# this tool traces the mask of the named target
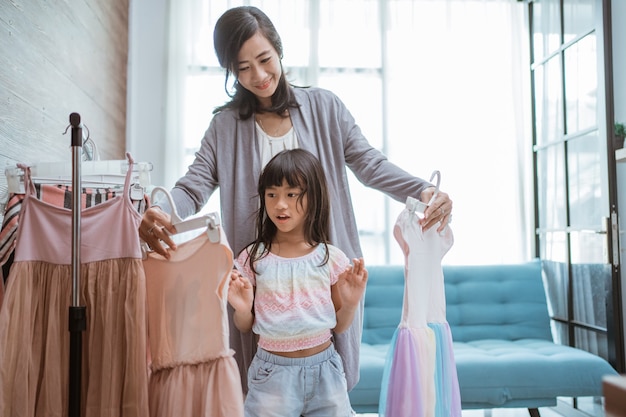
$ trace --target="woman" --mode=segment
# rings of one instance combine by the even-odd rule
[[[330,241],[350,258],[362,258],[357,228],[351,202],[346,165],[363,184],[381,191],[402,203],[410,196],[429,202],[436,188],[422,179],[415,177],[388,161],[384,155],[369,144],[347,108],[334,93],[318,88],[297,88],[290,85],[282,68],[282,42],[273,24],[260,9],[244,6],[227,10],[219,19],[214,30],[214,46],[220,64],[226,71],[226,85],[230,76],[235,78],[235,90],[231,101],[217,109],[194,160],[184,177],[178,180],[171,192],[179,215],[184,218],[201,210],[213,192],[219,187],[222,223],[232,249],[236,254],[255,239],[255,214],[258,209],[256,182],[264,166],[273,155],[284,149],[303,148],[318,157],[326,173],[332,205]],[[146,211],[139,230],[141,238],[157,252],[168,257],[168,250],[175,250],[176,246],[167,233],[176,231],[170,221],[168,203],[160,202]],[[343,360],[349,390],[358,382],[362,306],[348,331],[335,336],[335,344]],[[246,372],[257,348],[253,332],[243,334],[234,327],[231,320],[231,347],[235,350],[242,377],[242,386],[247,387]],[[437,226],[440,231],[449,223],[452,202],[446,193],[440,191],[425,212],[422,226],[426,229]]]

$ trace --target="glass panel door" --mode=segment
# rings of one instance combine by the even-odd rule
[[[556,342],[581,348],[609,360],[618,371],[623,371],[623,343],[614,337],[621,325],[621,311],[616,311],[612,302],[614,285],[619,285],[619,260],[613,256],[615,231],[611,219],[616,219],[615,171],[608,168],[615,159],[609,157],[614,151],[607,137],[606,117],[608,102],[605,94],[603,10],[603,0],[529,0],[530,27],[532,35],[531,69],[533,86],[534,140],[536,195],[537,252],[543,263],[553,335]],[[572,405],[579,407],[575,399]]]

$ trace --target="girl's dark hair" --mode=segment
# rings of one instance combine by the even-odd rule
[[[299,187],[303,190],[298,199],[298,204],[302,204],[303,197],[307,195],[307,205],[304,229],[305,239],[310,245],[323,244],[326,248],[326,254],[321,266],[328,262],[328,249],[330,225],[330,199],[325,175],[320,162],[312,153],[302,149],[283,150],[273,157],[268,163],[260,176],[257,189],[260,201],[260,207],[257,213],[256,228],[256,239],[252,244],[248,261],[250,266],[255,274],[254,265],[255,261],[265,256],[270,252],[272,241],[276,234],[277,228],[266,213],[265,197],[266,188],[280,186],[286,181],[290,187]]]
[[[262,111],[267,112],[274,112],[281,115],[290,107],[298,107],[291,86],[287,80],[285,72],[282,68],[283,49],[281,39],[273,24],[266,14],[256,7],[248,6],[242,6],[229,9],[218,19],[214,31],[214,47],[219,63],[226,70],[225,85],[225,90],[231,101],[214,109],[214,114],[228,108],[237,109],[241,118],[245,120],[251,117],[253,113]],[[241,86],[237,80],[234,84],[234,94],[228,89],[228,81],[231,74],[237,78],[238,64],[238,54],[243,44],[258,32],[263,35],[272,45],[278,54],[281,64],[281,74],[276,91],[271,98],[271,108],[262,108],[253,93]]]

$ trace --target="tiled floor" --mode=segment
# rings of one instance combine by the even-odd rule
[[[585,412],[573,410],[569,407],[567,402],[561,402],[557,407],[541,408],[539,410],[541,417],[604,417],[603,407],[597,399],[589,398],[579,399],[578,407]],[[482,410],[463,410],[462,417],[529,417],[529,413],[527,409],[520,408],[518,409],[504,409]],[[357,417],[378,417],[378,414],[358,414]]]
[[[528,409],[496,409],[494,410],[464,410],[462,416],[465,417],[529,417]],[[549,409],[540,408],[540,413],[541,417],[563,417],[563,415]],[[366,413],[368,414],[357,414],[358,417],[378,417],[378,414]]]
[[[465,417],[529,417],[528,409],[495,409],[493,410],[464,410],[462,416]],[[539,409],[541,417],[563,417],[563,415],[547,408]],[[378,417],[378,414],[365,413],[367,414],[358,414],[357,417]]]
[[[463,417],[529,417],[529,413],[527,409],[495,409],[493,410],[467,410],[463,411]],[[549,408],[540,408],[539,410],[541,417],[563,417],[562,415],[556,412]]]

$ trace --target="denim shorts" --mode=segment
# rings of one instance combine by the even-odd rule
[[[259,348],[248,370],[248,392],[244,403],[245,417],[350,417],[352,413],[342,361],[332,344],[329,348],[313,356],[302,358],[291,358],[275,355]]]

